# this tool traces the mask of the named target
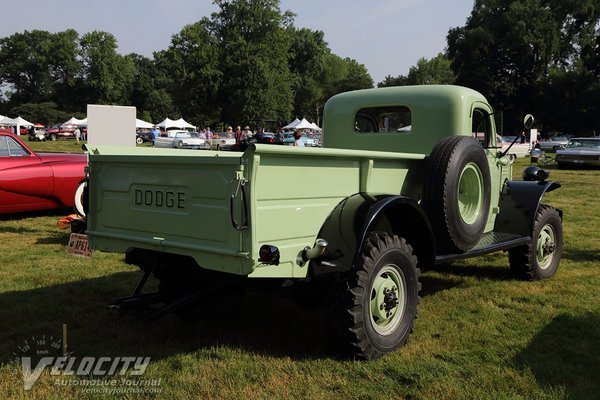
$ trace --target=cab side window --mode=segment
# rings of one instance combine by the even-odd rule
[[[491,126],[490,121],[490,117],[489,113],[484,110],[480,109],[474,109],[472,119],[472,133],[473,137],[477,138],[483,147],[486,148],[493,146],[494,142],[492,138]]]

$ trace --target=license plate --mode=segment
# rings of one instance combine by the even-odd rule
[[[72,233],[70,236],[69,241],[67,248],[67,253],[73,255],[85,257],[91,257],[93,250],[89,246],[88,239],[87,235],[83,234]]]
[[[574,163],[579,163],[577,164],[583,163],[583,160],[573,160]]]

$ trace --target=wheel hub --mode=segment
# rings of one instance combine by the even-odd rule
[[[403,275],[390,266],[386,266],[382,271],[375,279],[372,287],[370,304],[371,318],[374,329],[379,333],[385,335],[391,333],[398,324],[402,317],[406,303],[406,283],[404,282]]]
[[[393,310],[399,303],[397,292],[397,287],[393,286],[393,287],[389,289],[385,287],[383,291],[384,295],[383,302],[381,303],[380,308],[381,311],[385,311],[387,319],[391,316]]]

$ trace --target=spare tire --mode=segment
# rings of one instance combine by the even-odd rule
[[[432,226],[435,232],[438,252],[445,253],[465,252],[475,246],[482,236],[487,220],[491,198],[491,185],[490,172],[485,151],[477,139],[465,136],[454,136],[445,138],[436,144],[427,161],[426,170],[426,177],[423,194],[422,203],[431,220]]]

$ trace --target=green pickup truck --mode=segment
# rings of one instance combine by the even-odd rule
[[[412,331],[420,297],[420,270],[497,251],[508,251],[510,268],[517,277],[531,280],[548,278],[557,271],[562,251],[562,212],[540,202],[544,194],[561,186],[548,180],[548,172],[533,166],[525,170],[521,181],[512,180],[512,159],[497,147],[493,109],[481,94],[465,87],[433,85],[367,89],[335,95],[324,106],[324,149],[255,144],[243,152],[183,150],[89,146],[89,195],[87,231],[92,249],[126,254],[126,261],[139,266],[145,273],[133,295],[119,300],[117,306],[164,303],[147,318],[154,318],[176,309],[197,296],[193,289],[208,290],[225,276],[237,280],[261,279],[314,282],[332,287],[335,325],[353,357],[374,359],[403,345]],[[150,274],[160,280],[158,294],[140,293]],[[528,116],[526,125],[530,127],[533,118]]]

